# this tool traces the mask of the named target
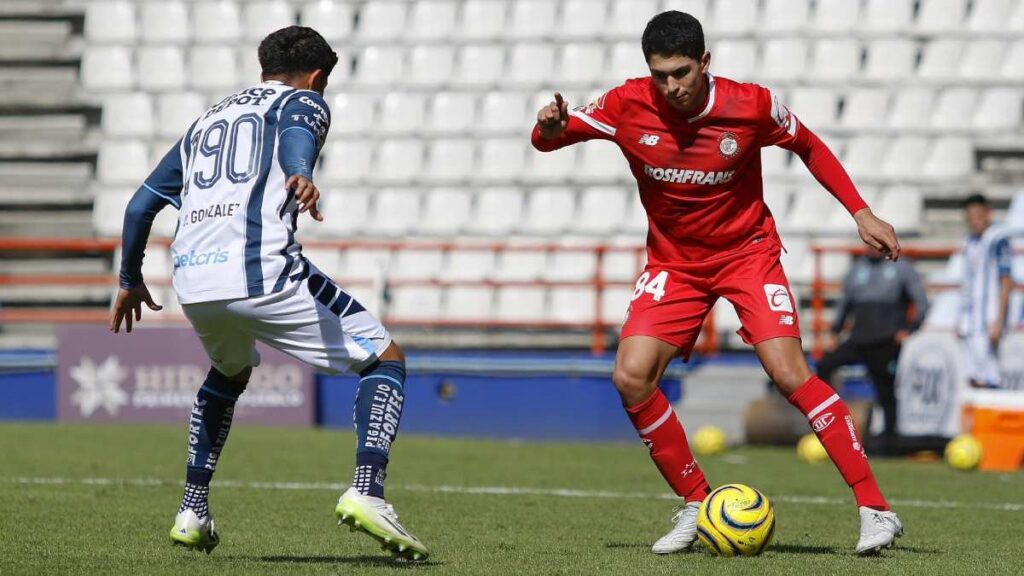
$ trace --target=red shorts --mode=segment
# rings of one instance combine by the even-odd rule
[[[649,263],[638,280],[622,331],[621,338],[638,335],[653,337],[678,347],[684,357],[688,357],[701,331],[704,319],[720,296],[734,305],[742,326],[738,333],[745,342],[752,345],[776,337],[800,337],[797,309],[780,261],[781,245],[778,240],[769,238],[745,250],[709,261],[690,263],[657,264]]]

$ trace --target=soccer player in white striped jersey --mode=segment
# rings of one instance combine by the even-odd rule
[[[142,304],[159,311],[140,274],[144,249],[155,213],[170,204],[179,210],[178,227],[172,246],[174,289],[185,313],[202,342],[213,364],[191,410],[185,493],[170,535],[174,543],[210,552],[219,543],[207,501],[210,483],[230,428],[235,404],[260,358],[253,344],[258,340],[328,373],[351,371],[361,376],[353,415],[358,440],[353,485],[339,498],[335,511],[340,521],[369,534],[394,554],[416,561],[427,557],[427,548],[399,523],[393,508],[384,499],[384,482],[390,447],[396,436],[404,402],[405,360],[402,350],[376,318],[304,257],[295,234],[301,212],[321,221],[312,171],[330,126],[330,111],[322,96],[338,57],[323,38],[311,28],[292,26],[268,35],[259,46],[262,82],[224,98],[195,121],[133,196],[125,213],[119,292],[112,312],[111,329],[117,333],[123,321],[128,332],[141,317]]]

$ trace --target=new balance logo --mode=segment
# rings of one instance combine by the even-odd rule
[[[795,324],[795,320],[793,316],[789,315],[782,315],[779,319],[779,325],[793,326]]]
[[[644,134],[639,138],[638,142],[645,145],[650,146],[656,146],[660,140],[660,136],[649,134]]]

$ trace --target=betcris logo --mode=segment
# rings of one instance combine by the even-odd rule
[[[229,251],[217,250],[197,253],[194,249],[187,254],[175,255],[173,259],[175,269],[189,267],[201,267],[210,265],[226,263],[229,259]]]

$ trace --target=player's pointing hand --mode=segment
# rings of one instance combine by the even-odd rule
[[[854,215],[858,228],[859,235],[865,243],[875,248],[884,254],[886,258],[892,261],[898,260],[901,250],[898,238],[894,228],[888,223],[874,215],[869,208],[863,208]]]
[[[286,187],[293,191],[296,201],[299,206],[299,213],[308,211],[313,218],[321,223],[324,219],[319,211],[317,203],[320,197],[320,193],[312,181],[305,177],[300,175],[293,175],[287,180]]]
[[[545,139],[557,139],[567,128],[569,119],[568,104],[563,99],[561,94],[556,92],[553,101],[539,110],[537,120],[541,137]]]

